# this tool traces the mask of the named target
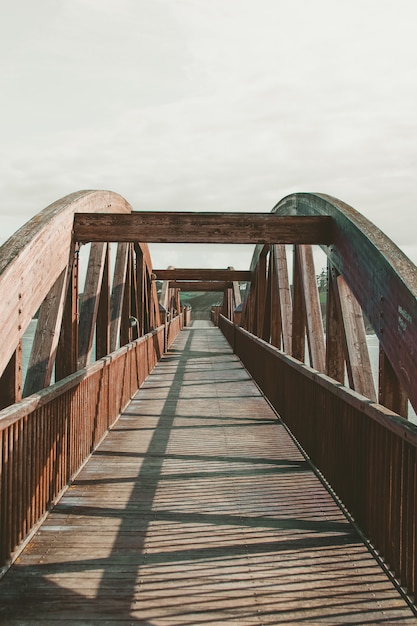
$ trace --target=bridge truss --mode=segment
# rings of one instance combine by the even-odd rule
[[[220,213],[134,212],[126,200],[113,192],[85,191],[66,196],[43,211],[6,242],[0,252],[0,321],[2,348],[0,355],[1,523],[0,559],[5,568],[62,491],[191,315],[189,309],[181,307],[180,291],[218,291],[223,294],[219,323],[232,346],[365,533],[412,597],[417,584],[417,428],[406,419],[411,407],[417,409],[416,365],[417,335],[417,269],[379,229],[345,203],[322,194],[292,194],[278,203],[271,213]],[[256,247],[250,269],[153,269],[147,243],[189,243],[252,244]],[[313,246],[319,246],[327,258],[327,291],[323,302],[318,291]],[[22,377],[22,337],[35,314],[38,321],[26,376]],[[379,373],[376,387],[365,336],[369,327],[379,339]],[[80,251],[89,244],[89,256],[83,287],[80,269]],[[241,283],[246,283],[246,295],[241,303]],[[163,282],[158,295],[157,281]]]

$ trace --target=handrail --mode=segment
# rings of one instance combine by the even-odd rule
[[[417,488],[417,426],[384,407],[347,388],[238,326],[221,316],[219,326],[231,346],[284,422],[330,485],[372,545],[382,556],[410,596],[415,595],[417,588],[415,573],[417,566],[414,532],[417,525],[417,509],[415,505],[415,495]]]
[[[170,346],[182,327],[182,316],[176,316],[167,326],[163,325],[83,369],[13,405],[0,411],[0,527],[0,566],[6,569],[16,557],[20,547],[66,488],[85,460],[95,448],[139,388],[164,352],[164,348]],[[166,331],[169,341],[166,347]]]
[[[101,358],[84,368],[77,371],[41,390],[4,409],[0,410],[0,431],[10,426],[23,417],[28,415],[34,411],[43,407],[59,396],[71,390],[76,387],[87,378],[94,375],[115,360],[121,357],[136,347],[141,343],[148,341],[154,334],[162,331],[165,326],[160,326],[159,328],[119,348],[110,354]]]

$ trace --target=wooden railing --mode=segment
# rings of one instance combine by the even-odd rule
[[[405,417],[411,414],[410,406],[417,410],[416,362],[417,340],[417,268],[379,228],[352,208],[341,201],[323,194],[293,194],[278,202],[272,213],[281,218],[288,215],[326,217],[331,220],[331,241],[319,248],[294,242],[292,259],[284,243],[257,245],[251,264],[252,280],[248,286],[239,324],[250,332],[318,370],[343,383],[348,379],[349,387]],[[366,335],[371,329],[378,341],[379,353],[378,380],[376,386]],[[316,253],[327,256],[327,272],[319,294],[315,263]]]
[[[7,567],[16,555],[17,548],[22,545],[55,502],[151,371],[163,353],[166,328],[162,326],[155,330],[49,387],[0,412],[0,566]],[[182,327],[182,316],[177,316],[168,326],[167,340],[169,347]]]
[[[245,330],[232,324],[226,317],[220,317],[220,328],[233,349],[288,427],[333,489],[371,544],[381,555],[387,565],[410,595],[415,595],[417,583],[417,561],[416,556],[417,536],[417,427],[398,415],[313,369]]]

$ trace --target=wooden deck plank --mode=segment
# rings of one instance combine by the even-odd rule
[[[315,474],[217,329],[196,321],[192,327],[183,331],[114,427],[0,584],[0,625],[50,624],[150,624],[155,625],[236,624],[243,625],[339,623],[347,624],[416,623],[414,614],[362,542]]]

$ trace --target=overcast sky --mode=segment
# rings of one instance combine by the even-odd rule
[[[1,136],[0,244],[27,220],[54,201],[78,189],[108,189],[122,194],[136,210],[270,211],[276,202],[289,193],[300,191],[326,192],[343,200],[371,219],[417,263],[417,0],[167,0],[0,0]],[[248,266],[243,250],[210,250],[201,246],[184,256],[161,247],[151,248],[155,266]]]

